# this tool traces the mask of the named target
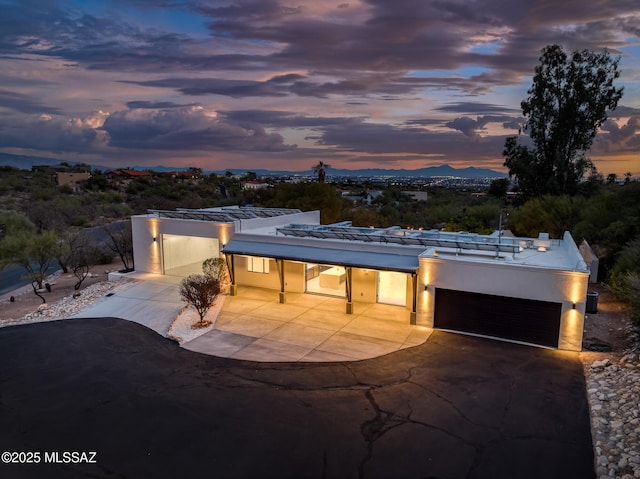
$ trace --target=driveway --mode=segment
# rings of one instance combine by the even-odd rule
[[[366,359],[423,343],[432,329],[409,324],[408,311],[402,307],[379,304],[356,303],[354,314],[345,314],[345,299],[308,294],[287,293],[287,304],[279,304],[277,291],[242,286],[240,295],[225,297],[223,307],[216,320],[214,329],[193,340],[182,344],[186,349],[216,356],[267,362],[283,361],[324,362]],[[137,322],[166,337],[172,321],[185,305],[178,292],[179,277],[134,273],[127,275],[138,280],[135,284],[115,288],[110,296],[76,314],[75,318],[115,317]]]
[[[236,477],[459,478],[594,478],[592,447],[584,379],[577,353],[560,352],[434,331],[426,343],[366,361],[327,363],[260,363],[219,358],[188,351],[139,324],[112,318],[96,318],[7,327],[0,330],[0,451],[62,452],[67,451],[97,451],[96,464],[50,463],[19,465],[0,463],[0,477],[113,478]]]

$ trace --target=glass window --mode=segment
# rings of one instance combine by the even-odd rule
[[[259,257],[248,257],[248,262],[247,269],[249,272],[262,273],[269,274],[269,258]]]

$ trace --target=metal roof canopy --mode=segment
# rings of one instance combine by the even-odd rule
[[[293,224],[275,229],[277,233],[287,236],[321,238],[369,242],[453,248],[460,250],[476,250],[517,253],[521,251],[521,242],[513,238],[501,238],[475,234],[463,233],[451,233],[436,231],[406,230],[395,227],[381,229],[332,225],[321,226]]]
[[[381,254],[377,252],[354,251],[327,247],[323,248],[311,246],[271,243],[231,239],[224,248],[222,253],[264,257],[309,263],[333,265],[410,273],[415,273],[419,267],[418,255]]]
[[[163,218],[183,219],[204,221],[227,222],[231,222],[244,219],[267,218],[287,215],[292,214],[301,213],[300,209],[273,208],[233,207],[223,207],[212,209],[199,209],[179,208],[175,211],[167,210],[148,209],[148,213]]]

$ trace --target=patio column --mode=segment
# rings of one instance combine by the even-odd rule
[[[352,267],[346,267],[346,293],[347,297],[346,312],[348,314],[353,314],[352,289]]]
[[[282,305],[286,302],[285,293],[285,287],[284,264],[284,259],[276,259],[276,264],[279,277],[280,286],[279,301]]]
[[[417,292],[418,276],[417,272],[412,272],[412,310],[410,314],[410,324],[415,325],[417,322]]]
[[[227,263],[231,284],[230,285],[230,296],[237,296],[237,286],[235,280],[235,263],[234,258],[235,258],[234,254],[225,254],[225,258]]]

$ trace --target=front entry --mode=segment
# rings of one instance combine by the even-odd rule
[[[379,271],[377,277],[377,302],[382,303],[401,306],[406,306],[407,292],[407,274],[405,273],[384,271]]]
[[[337,266],[307,263],[305,266],[305,292],[346,298],[346,269],[342,266]]]

